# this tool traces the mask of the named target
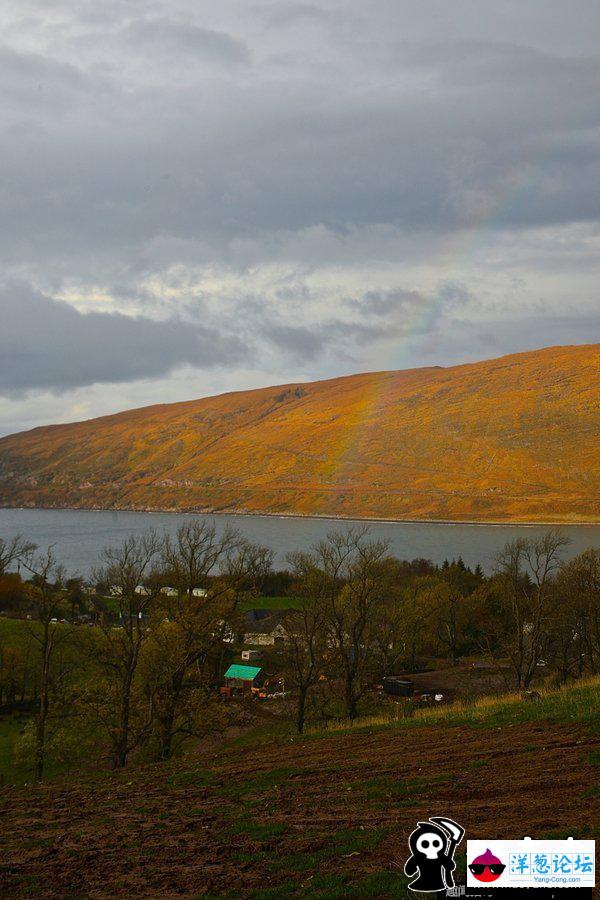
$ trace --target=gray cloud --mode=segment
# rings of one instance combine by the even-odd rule
[[[326,339],[324,334],[313,328],[275,323],[269,323],[265,329],[266,335],[281,349],[293,353],[295,357],[305,360],[313,360],[322,350]]]
[[[585,336],[597,294],[600,223],[600,56],[597,46],[600,10],[595,0],[540,0],[454,0],[383,0],[368,7],[358,0],[258,0],[251,4],[193,3],[189,0],[55,0],[51,12],[42,0],[8,0],[0,11],[0,165],[2,180],[0,263],[5,276],[40,288],[1,294],[0,369],[5,391],[152,378],[166,380],[181,361],[203,371],[224,366],[229,376],[256,353],[270,380],[287,380],[289,359],[309,378],[380,363],[381,341],[404,342],[396,364],[456,360],[458,321],[476,323],[471,339],[480,347],[496,335],[494,353],[524,348],[523,322],[535,314],[536,345]],[[52,298],[74,296],[86,316]],[[105,357],[96,350],[95,334],[108,349]],[[555,318],[568,305],[568,322]],[[94,296],[107,298],[100,312]]]
[[[350,308],[358,311],[366,315],[371,315],[379,317],[387,317],[391,314],[400,312],[410,307],[424,303],[425,299],[422,294],[416,291],[398,290],[390,291],[368,291],[360,298],[347,298],[344,303]]]
[[[156,322],[149,319],[95,312],[82,314],[66,303],[58,302],[33,291],[25,285],[12,284],[1,291],[2,327],[0,331],[0,393],[11,396],[34,388],[59,391],[94,383],[121,382],[163,375],[187,363],[205,368],[242,364],[248,358],[249,348],[235,337],[223,335],[213,328],[177,321]]]
[[[175,21],[166,17],[139,19],[130,24],[120,33],[125,44],[151,54],[161,53],[166,55],[169,59],[183,54],[186,58],[197,58],[204,61],[235,65],[250,62],[250,54],[246,44],[225,33],[197,26],[189,21]]]
[[[588,344],[600,342],[600,321],[597,317],[560,315],[550,316],[525,315],[510,321],[498,317],[485,323],[458,319],[449,324],[445,322],[444,333],[432,333],[427,345],[420,350],[424,364],[439,364],[440,348],[444,344],[445,364],[456,364],[500,356],[506,353],[508,348],[516,352],[538,349],[542,346]],[[514,344],[514,336],[517,331],[521,335],[520,340]]]
[[[330,21],[330,16],[323,8],[311,3],[292,3],[286,4],[277,3],[267,6],[264,10],[268,24],[274,27],[285,27],[300,23],[310,22],[325,23]]]
[[[328,319],[320,325],[308,326],[290,325],[275,321],[264,321],[260,328],[260,333],[278,349],[293,357],[295,361],[306,363],[317,359],[326,349],[332,350],[348,359],[355,358],[357,346],[365,342],[371,344],[381,339],[388,333],[386,327],[382,325],[336,319]]]
[[[316,360],[327,351],[351,360],[359,345],[381,339],[387,332],[387,326],[329,318],[321,325],[304,326],[287,323],[277,310],[260,304],[255,297],[241,297],[234,302],[229,313],[217,315],[209,312],[202,298],[187,305],[187,318],[154,319],[111,312],[80,312],[69,304],[44,295],[23,283],[12,283],[0,288],[0,307],[2,311],[2,328],[0,332],[0,396],[22,396],[31,389],[59,392],[94,384],[125,382],[159,377],[188,364],[202,370],[214,369],[233,370],[247,366],[257,354],[272,362],[283,359],[303,364]]]
[[[397,45],[393,24],[380,15],[376,46],[388,51],[388,65],[365,58],[359,34],[331,46],[339,60],[335,70],[313,76],[307,59],[301,77],[286,82],[285,71],[218,81],[219,63],[248,61],[247,43],[223,32],[165,16],[131,22],[102,37],[110,70],[100,74],[92,48],[82,55],[88,66],[48,59],[43,75],[24,78],[7,116],[20,122],[4,134],[0,154],[2,169],[13,188],[5,214],[12,224],[2,253],[6,261],[18,254],[63,264],[74,251],[83,263],[103,249],[115,260],[139,255],[147,242],[158,235],[201,240],[210,254],[225,258],[230,240],[303,229],[322,224],[341,234],[349,227],[389,224],[400,229],[450,232],[461,227],[478,227],[488,215],[505,227],[529,227],[600,219],[600,196],[588,187],[600,179],[598,146],[600,58],[571,58],[518,45],[452,39]],[[58,98],[70,91],[64,122],[51,119],[50,107],[33,117],[26,110],[39,107],[39,85],[43,80],[44,96]],[[218,65],[213,78],[189,69],[189,54],[211,58]],[[372,88],[366,92],[348,85],[356,55]],[[0,74],[19,80],[14,57],[0,59]]]

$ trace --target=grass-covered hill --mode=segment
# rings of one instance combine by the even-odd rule
[[[365,374],[306,384],[293,384],[135,410],[85,422],[41,428],[0,439],[0,504],[116,508],[238,511],[336,516],[497,521],[598,522],[600,487],[599,444],[600,346],[553,347],[470,365]]]
[[[470,838],[595,836],[600,816],[598,781],[600,757],[599,682],[597,678],[528,703],[515,697],[489,699],[476,705],[433,710],[389,725],[374,721],[351,728],[293,738],[288,734],[244,737],[217,752],[110,775],[78,775],[34,789],[6,787],[0,808],[3,848],[0,863],[0,893],[6,897],[41,896],[55,897],[176,896],[250,898],[318,897],[322,898],[409,897],[402,868],[406,855],[406,841],[418,818],[447,814],[464,825]],[[464,855],[458,854],[459,872],[464,873]]]

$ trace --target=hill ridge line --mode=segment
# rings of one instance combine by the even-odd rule
[[[170,404],[159,404],[74,423],[49,426],[0,438],[0,505],[313,515],[395,521],[600,522],[600,449],[595,437],[600,430],[600,414],[590,397],[600,393],[600,344],[546,348],[458,366],[363,373],[315,382],[296,382]]]

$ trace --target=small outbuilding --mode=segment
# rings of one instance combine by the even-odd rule
[[[239,664],[231,664],[224,675],[225,684],[228,688],[248,691],[261,688],[264,683],[266,677],[264,671],[261,667]]]
[[[391,696],[410,697],[414,695],[414,682],[409,679],[404,679],[397,676],[386,676],[382,682],[384,693]]]

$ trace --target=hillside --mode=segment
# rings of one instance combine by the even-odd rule
[[[40,428],[0,439],[0,505],[19,505],[249,512],[407,519],[580,522],[600,520],[600,345],[550,348],[457,367],[371,373],[300,385],[296,384],[222,395],[188,402],[153,406],[79,423]]]
[[[410,897],[402,867],[407,855],[407,838],[418,820],[433,815],[449,815],[464,825],[470,838],[598,836],[599,802],[596,772],[600,757],[597,727],[599,681],[595,679],[528,704],[516,698],[483,703],[470,710],[437,710],[430,725],[411,718],[395,725],[363,727],[257,745],[240,740],[220,750],[163,764],[134,768],[118,774],[75,773],[67,780],[31,789],[6,786],[0,808],[3,836],[0,888],[3,897],[43,896],[52,897],[176,896],[250,898],[257,900],[306,896],[323,898]],[[465,861],[462,847],[457,854],[457,881],[464,879]]]

